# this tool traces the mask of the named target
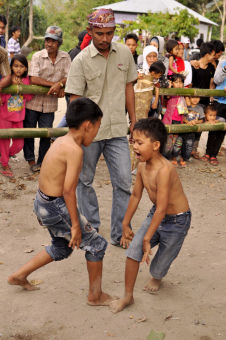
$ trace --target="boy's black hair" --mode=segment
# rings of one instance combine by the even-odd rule
[[[4,15],[0,15],[0,22],[3,22],[4,25],[7,25],[7,21],[5,16]]]
[[[138,38],[136,34],[134,33],[130,33],[128,34],[124,37],[125,41],[125,43],[128,39],[132,39],[136,41],[137,44],[138,42]]]
[[[22,29],[18,26],[14,26],[12,27],[11,27],[10,31],[12,36],[13,34],[13,33],[17,31],[17,30],[21,30]]]
[[[179,44],[178,43],[176,40],[172,39],[170,39],[166,44],[166,46],[165,46],[168,53],[171,53],[172,49]]]
[[[199,49],[203,43],[203,39],[199,38],[198,40],[197,38],[196,44]]]
[[[151,66],[150,65],[149,72],[153,72],[157,74],[158,73],[164,74],[166,70],[166,68],[162,61],[158,61],[154,62]]]
[[[217,112],[217,110],[214,104],[209,104],[210,105],[206,105],[204,108],[204,113],[206,114],[208,111]]]
[[[219,40],[214,40],[210,42],[214,45],[214,49],[216,53],[218,53],[222,51],[223,53],[225,49],[224,46],[224,44]]]
[[[27,77],[28,71],[28,62],[25,56],[20,54],[16,55],[14,55],[11,61],[10,66],[11,70],[11,74],[13,74],[13,72],[12,68],[15,60],[17,60],[23,64],[27,69],[22,75],[21,77],[23,78]]]
[[[208,43],[203,43],[200,48],[200,54],[201,58],[205,56],[207,54],[211,54],[214,50],[215,52],[215,48],[212,42],[206,42]]]
[[[161,154],[163,153],[165,145],[167,138],[167,130],[163,122],[161,121],[157,118],[144,118],[146,119],[141,119],[136,122],[134,126],[134,131],[136,130],[145,134],[146,137],[150,138],[152,142],[156,141],[160,141],[160,146],[159,150]]]
[[[181,80],[184,84],[184,79],[185,79],[183,75],[178,73],[177,74],[173,74],[170,76],[170,80],[173,82],[174,82],[178,79],[182,79]]]
[[[99,118],[103,116],[103,114],[101,110],[98,105],[88,98],[83,97],[74,100],[70,103],[67,109],[66,116],[67,125],[70,129],[71,128],[79,129],[83,122],[88,121],[90,121],[93,125],[97,122]]]

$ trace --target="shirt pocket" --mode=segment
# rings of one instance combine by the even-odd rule
[[[87,71],[85,72],[85,76],[87,84],[87,88],[88,92],[93,94],[97,94],[99,93],[101,88],[102,88],[101,83],[101,72],[98,68],[97,70]]]
[[[117,82],[119,82],[123,84],[126,84],[127,80],[128,68],[128,66],[124,65],[118,65],[118,70],[117,74],[118,72]]]

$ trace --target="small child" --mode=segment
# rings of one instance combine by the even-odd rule
[[[206,162],[209,161],[211,165],[217,166],[218,165],[218,161],[216,157],[224,140],[224,139],[226,132],[224,131],[209,131],[205,155],[199,159]],[[204,108],[205,118],[205,123],[214,124],[218,123],[219,121],[219,117],[217,117],[217,111],[214,105],[208,105]]]
[[[128,46],[133,56],[135,64],[137,65],[137,63],[138,55],[136,50],[138,46],[138,38],[136,34],[134,33],[130,33],[126,35],[124,39],[125,39],[125,45]]]
[[[25,101],[28,101],[32,99],[33,95],[29,94],[19,94],[9,95],[1,94],[2,104],[0,112],[0,129],[23,128],[23,121],[25,117]],[[10,157],[20,152],[23,148],[24,143],[24,139],[20,138],[16,139],[12,139],[12,144],[10,147],[10,139],[0,139],[0,143],[1,163],[3,167],[3,171],[0,171],[2,175],[9,178],[13,178],[14,176],[12,172],[8,163]],[[28,78],[27,74],[28,68],[28,63],[26,57],[22,55],[15,55],[12,59],[10,64],[12,76],[12,84],[22,84],[26,85],[30,84],[29,76]]]
[[[167,103],[167,107],[166,111],[162,120],[164,124],[183,124],[183,115],[187,109],[186,103],[184,97],[178,96],[171,96]],[[177,158],[179,155],[182,145],[182,138],[179,134],[174,135],[170,133],[167,137],[167,141],[165,149],[163,155],[168,159],[172,158],[172,164],[176,167],[178,166],[177,162]],[[184,80],[184,76],[181,74],[173,74],[171,78],[171,83],[174,88],[183,88]]]
[[[126,252],[125,287],[125,292],[123,298],[111,302],[110,309],[113,313],[119,312],[134,302],[133,293],[140,262],[149,264],[149,254],[152,254],[151,248],[159,244],[158,249],[150,265],[150,272],[152,277],[148,283],[143,289],[149,293],[156,292],[159,288],[161,280],[167,273],[172,263],[179,253],[190,226],[191,214],[186,196],[185,195],[177,172],[173,165],[161,155],[167,138],[167,132],[163,123],[158,118],[149,118],[147,119],[142,119],[135,123],[133,136],[134,142],[133,148],[140,162],[138,166],[136,181],[134,187],[123,222],[123,232],[121,243],[124,248],[128,247]],[[147,217],[138,231],[135,236],[129,226],[130,222],[138,207],[144,187],[146,189],[150,199],[154,204]]]
[[[159,100],[160,87],[162,87],[164,86],[161,86],[163,81],[164,81],[165,77],[164,72],[165,74],[165,68],[164,64],[160,61],[156,61],[150,66],[149,71],[150,74],[153,78],[153,82],[155,89],[155,94],[152,98],[151,107],[148,116],[151,117],[158,117],[160,112],[160,110],[159,106],[161,106],[161,104]]]
[[[192,126],[203,123],[203,121],[205,117],[203,108],[199,105],[198,104],[200,100],[200,97],[196,96],[192,97],[186,97],[186,102],[188,106],[188,114],[185,114],[183,120],[184,124],[188,124],[188,125]],[[182,140],[181,154],[180,165],[182,168],[186,167],[186,163],[190,158],[195,140],[195,133],[183,133],[179,136],[181,136],[183,141]]]
[[[169,79],[173,74],[177,74],[178,73],[176,61],[176,58],[178,54],[178,50],[179,46],[178,42],[176,40],[170,39],[166,44],[166,49],[169,54],[167,55],[169,59],[169,68],[168,73]]]
[[[46,154],[42,164],[39,180],[39,187],[34,204],[34,210],[40,224],[46,226],[52,238],[52,244],[41,251],[32,259],[12,275],[8,279],[8,283],[14,285],[19,285],[28,290],[34,290],[38,288],[31,285],[27,278],[32,272],[45,265],[53,261],[58,261],[62,260],[70,255],[75,247],[82,249],[86,252],[87,265],[89,276],[89,293],[87,303],[90,305],[107,305],[112,299],[109,295],[101,292],[102,268],[102,262],[107,246],[107,241],[101,236],[97,232],[81,214],[77,208],[76,190],[83,161],[83,152],[82,145],[89,146],[92,142],[98,132],[103,114],[97,104],[87,98],[78,98],[70,103],[67,110],[66,116],[69,132],[64,136],[57,139]]]

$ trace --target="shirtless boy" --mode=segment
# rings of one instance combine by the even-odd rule
[[[122,299],[110,302],[110,310],[115,314],[134,302],[133,293],[135,283],[139,268],[139,262],[149,264],[149,254],[152,254],[151,248],[159,244],[159,248],[150,265],[150,272],[152,277],[148,283],[143,289],[149,293],[156,292],[159,288],[160,282],[167,273],[173,260],[177,257],[181,248],[186,235],[190,226],[191,214],[186,196],[185,195],[177,172],[174,166],[162,156],[162,154],[167,137],[167,132],[163,123],[157,118],[140,119],[135,125],[133,134],[134,144],[133,148],[140,162],[138,166],[136,181],[123,222],[123,235],[121,241],[122,247],[129,247],[126,252],[127,256],[125,274],[125,293]],[[147,191],[150,199],[154,205],[151,209],[147,217],[135,236],[129,226],[129,224],[139,204],[144,187]]]
[[[107,241],[101,236],[96,231],[80,213],[77,209],[77,202],[75,193],[83,161],[83,152],[82,145],[87,146],[91,144],[99,129],[103,114],[97,104],[87,98],[80,98],[70,103],[67,110],[66,116],[69,132],[64,136],[57,139],[47,153],[42,164],[39,180],[39,187],[34,204],[34,210],[40,224],[46,226],[52,238],[52,244],[41,251],[32,259],[12,275],[8,279],[8,283],[14,285],[19,285],[28,290],[34,290],[38,287],[31,285],[27,278],[32,272],[45,265],[53,261],[58,261],[62,260],[70,255],[75,247],[82,249],[86,252],[85,256],[87,261],[87,265],[89,276],[89,293],[87,303],[90,305],[108,305],[112,299],[109,295],[101,292],[102,268],[102,262],[107,245]]]

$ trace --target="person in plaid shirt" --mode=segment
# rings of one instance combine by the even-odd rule
[[[29,73],[31,84],[49,87],[51,88],[46,95],[34,95],[33,99],[26,103],[26,113],[24,123],[24,128],[35,128],[38,123],[38,128],[51,128],[54,120],[54,114],[58,107],[58,98],[65,97],[64,88],[71,63],[71,59],[68,53],[59,50],[60,45],[63,43],[63,32],[61,28],[57,26],[51,26],[47,28],[44,38],[45,40],[45,49],[35,53],[32,58]],[[29,165],[32,172],[39,171],[44,157],[50,146],[50,139],[46,138],[41,138],[40,141],[37,163],[35,160],[34,147],[34,138],[26,138],[24,145],[24,156]]]

